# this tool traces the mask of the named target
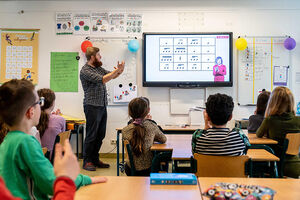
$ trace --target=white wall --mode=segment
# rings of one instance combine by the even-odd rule
[[[55,35],[55,11],[89,11],[93,10],[114,11],[134,11],[144,14],[143,22],[144,26],[144,32],[165,32],[188,31],[204,32],[215,31],[232,31],[236,39],[239,35],[258,36],[274,36],[291,35],[298,43],[300,40],[300,28],[299,24],[300,14],[300,2],[296,0],[285,1],[283,0],[247,0],[241,1],[237,0],[225,1],[210,0],[194,1],[152,1],[145,0],[141,1],[93,1],[89,2],[83,1],[20,1],[16,2],[6,1],[0,1],[0,28],[40,28],[39,71],[39,83],[37,88],[50,87],[50,52],[55,51],[80,51],[80,44],[84,40],[85,36],[59,36]],[[141,84],[142,82],[142,55],[140,50],[137,54],[137,80],[139,88],[139,95],[150,97],[151,103],[151,112],[154,119],[161,124],[171,123],[176,124],[180,124],[187,123],[189,117],[185,115],[170,115],[169,110],[169,88],[143,88]],[[128,119],[127,112],[127,107],[123,106],[108,107],[108,122],[107,135],[101,152],[107,152],[114,148],[110,144],[110,139],[115,139],[116,135],[115,128],[125,126]],[[84,117],[82,105],[83,93],[79,80],[79,93],[57,93],[57,105],[65,114],[76,116]],[[183,30],[178,24],[178,13],[186,12],[190,14],[196,12],[203,16],[203,22],[191,27],[185,26]],[[234,62],[234,86],[229,88],[207,88],[207,95],[219,92],[231,95],[237,101],[237,65],[236,49],[234,49],[233,64]],[[253,111],[254,107],[240,107],[236,105],[234,112],[234,118],[241,118],[248,117]],[[292,53],[292,64],[293,72],[300,72],[300,48],[295,48]],[[293,83],[293,90],[297,101],[300,99],[299,86]],[[80,68],[84,64],[82,58],[79,63]],[[24,10],[24,14],[18,14],[19,10]]]

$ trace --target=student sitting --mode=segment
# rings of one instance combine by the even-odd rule
[[[43,154],[41,147],[37,140],[32,136],[29,133],[32,127],[37,125],[40,117],[42,99],[39,99],[37,93],[34,89],[34,85],[30,81],[14,79],[3,84],[0,88],[0,121],[3,121],[8,127],[9,131],[5,137],[3,142],[0,146],[0,176],[2,176],[8,188],[14,196],[26,199],[48,199],[48,195],[53,195],[53,189],[52,187],[56,178],[53,167],[47,158]],[[84,185],[106,181],[106,179],[101,177],[94,177],[92,178],[79,174],[75,181],[77,188]]]
[[[73,200],[75,195],[76,187],[74,181],[78,175],[80,170],[77,158],[72,151],[71,145],[68,140],[66,140],[63,149],[60,144],[56,144],[56,151],[54,161],[55,159],[54,166],[54,172],[57,177],[55,181],[53,186],[54,194],[53,200]],[[15,198],[6,187],[4,181],[0,176],[0,200],[20,200],[20,198]],[[62,151],[64,151],[64,156],[62,152]]]
[[[37,91],[37,92],[40,98],[44,97],[44,105],[41,106],[41,116],[39,120],[39,124],[37,126],[38,131],[39,130],[40,134],[42,147],[47,147],[47,148],[50,152],[50,159],[51,157],[53,148],[56,136],[60,133],[64,131],[65,131],[66,122],[64,118],[58,115],[54,114],[52,114],[52,112],[55,106],[55,93],[50,89],[41,89]]]
[[[131,146],[133,154],[133,158],[135,166],[137,172],[136,176],[149,176],[151,171],[151,167],[153,155],[150,149],[154,142],[155,141],[163,143],[167,142],[166,141],[166,137],[158,127],[156,124],[151,121],[146,119],[149,112],[149,105],[147,101],[142,97],[140,98],[136,98],[130,101],[128,108],[129,116],[133,119],[132,123],[127,126],[122,130],[122,134],[123,140],[128,140]],[[125,170],[126,174],[129,176],[131,175],[130,164],[128,160],[126,161]]]
[[[232,98],[224,94],[218,94],[212,95],[209,96],[206,103],[206,111],[203,112],[204,116],[205,124],[204,130],[200,129],[196,130],[193,135],[192,142],[192,149],[193,153],[197,153],[209,155],[230,156],[235,156],[244,155],[245,153],[246,144],[242,138],[248,139],[242,135],[244,134],[237,129],[229,130],[226,126],[227,122],[232,119],[232,113],[234,106]]]
[[[248,133],[255,133],[260,126],[264,118],[264,116],[268,101],[270,96],[270,92],[266,91],[265,91],[260,94],[259,95],[257,99],[257,103],[255,113],[249,117],[249,123],[247,129],[248,129]]]
[[[157,122],[153,120],[152,121],[152,116],[150,114],[150,100],[146,97],[139,97],[142,98],[148,103],[149,111],[148,115],[145,117],[145,120],[149,120],[150,121],[157,125],[158,126],[158,127],[163,133],[163,128],[162,130],[161,126],[158,125],[157,124]],[[130,119],[127,124],[129,125],[130,124],[133,122],[133,119]]]
[[[276,155],[280,155],[281,150],[281,146],[285,138],[287,133],[295,133],[300,132],[300,117],[295,116],[294,106],[294,98],[292,92],[288,88],[284,87],[276,87],[273,91],[270,97],[265,114],[265,118],[256,133],[257,137],[263,137],[264,135],[272,139],[276,140],[279,144],[273,147]],[[286,155],[284,175],[297,178],[300,176],[300,161],[299,156]]]

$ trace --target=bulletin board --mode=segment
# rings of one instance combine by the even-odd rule
[[[136,72],[136,53],[130,52],[128,49],[128,45],[129,39],[103,39],[91,38],[91,42],[94,44],[92,45],[100,49],[101,60],[104,68],[110,71],[114,71],[114,67],[117,67],[117,62],[125,61],[125,66],[124,71],[119,77],[108,82],[106,85],[108,97],[108,105],[126,105],[133,98],[137,97]]]
[[[285,48],[283,44],[286,37],[244,37],[247,41],[248,45],[246,49],[242,51],[238,51],[238,103],[241,105],[252,105],[256,104],[257,97],[261,92],[264,89],[268,91],[272,91],[275,87],[279,86],[283,86],[290,87],[291,68],[290,63],[290,52]]]
[[[12,79],[20,79],[24,78],[31,81],[34,85],[38,83],[38,56],[39,40],[39,36],[38,29],[31,30],[23,29],[0,29],[1,35],[1,62],[0,79],[0,83],[3,83]]]

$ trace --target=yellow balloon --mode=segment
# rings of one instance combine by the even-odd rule
[[[235,43],[238,50],[242,50],[246,49],[247,45],[247,43],[246,39],[242,38],[238,38],[236,41],[236,43]]]

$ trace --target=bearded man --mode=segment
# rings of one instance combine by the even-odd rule
[[[84,92],[84,98],[83,103],[84,111],[86,118],[86,137],[84,142],[83,163],[83,169],[90,171],[95,171],[96,167],[103,168],[109,168],[109,164],[103,163],[99,158],[99,152],[104,138],[106,133],[107,113],[107,93],[105,84],[109,81],[116,78],[124,71],[125,63],[123,60],[120,64],[118,60],[117,67],[112,71],[108,71],[102,67],[101,56],[98,47],[88,47],[85,54],[87,59],[87,63],[83,66],[80,72],[80,77],[82,85]]]

